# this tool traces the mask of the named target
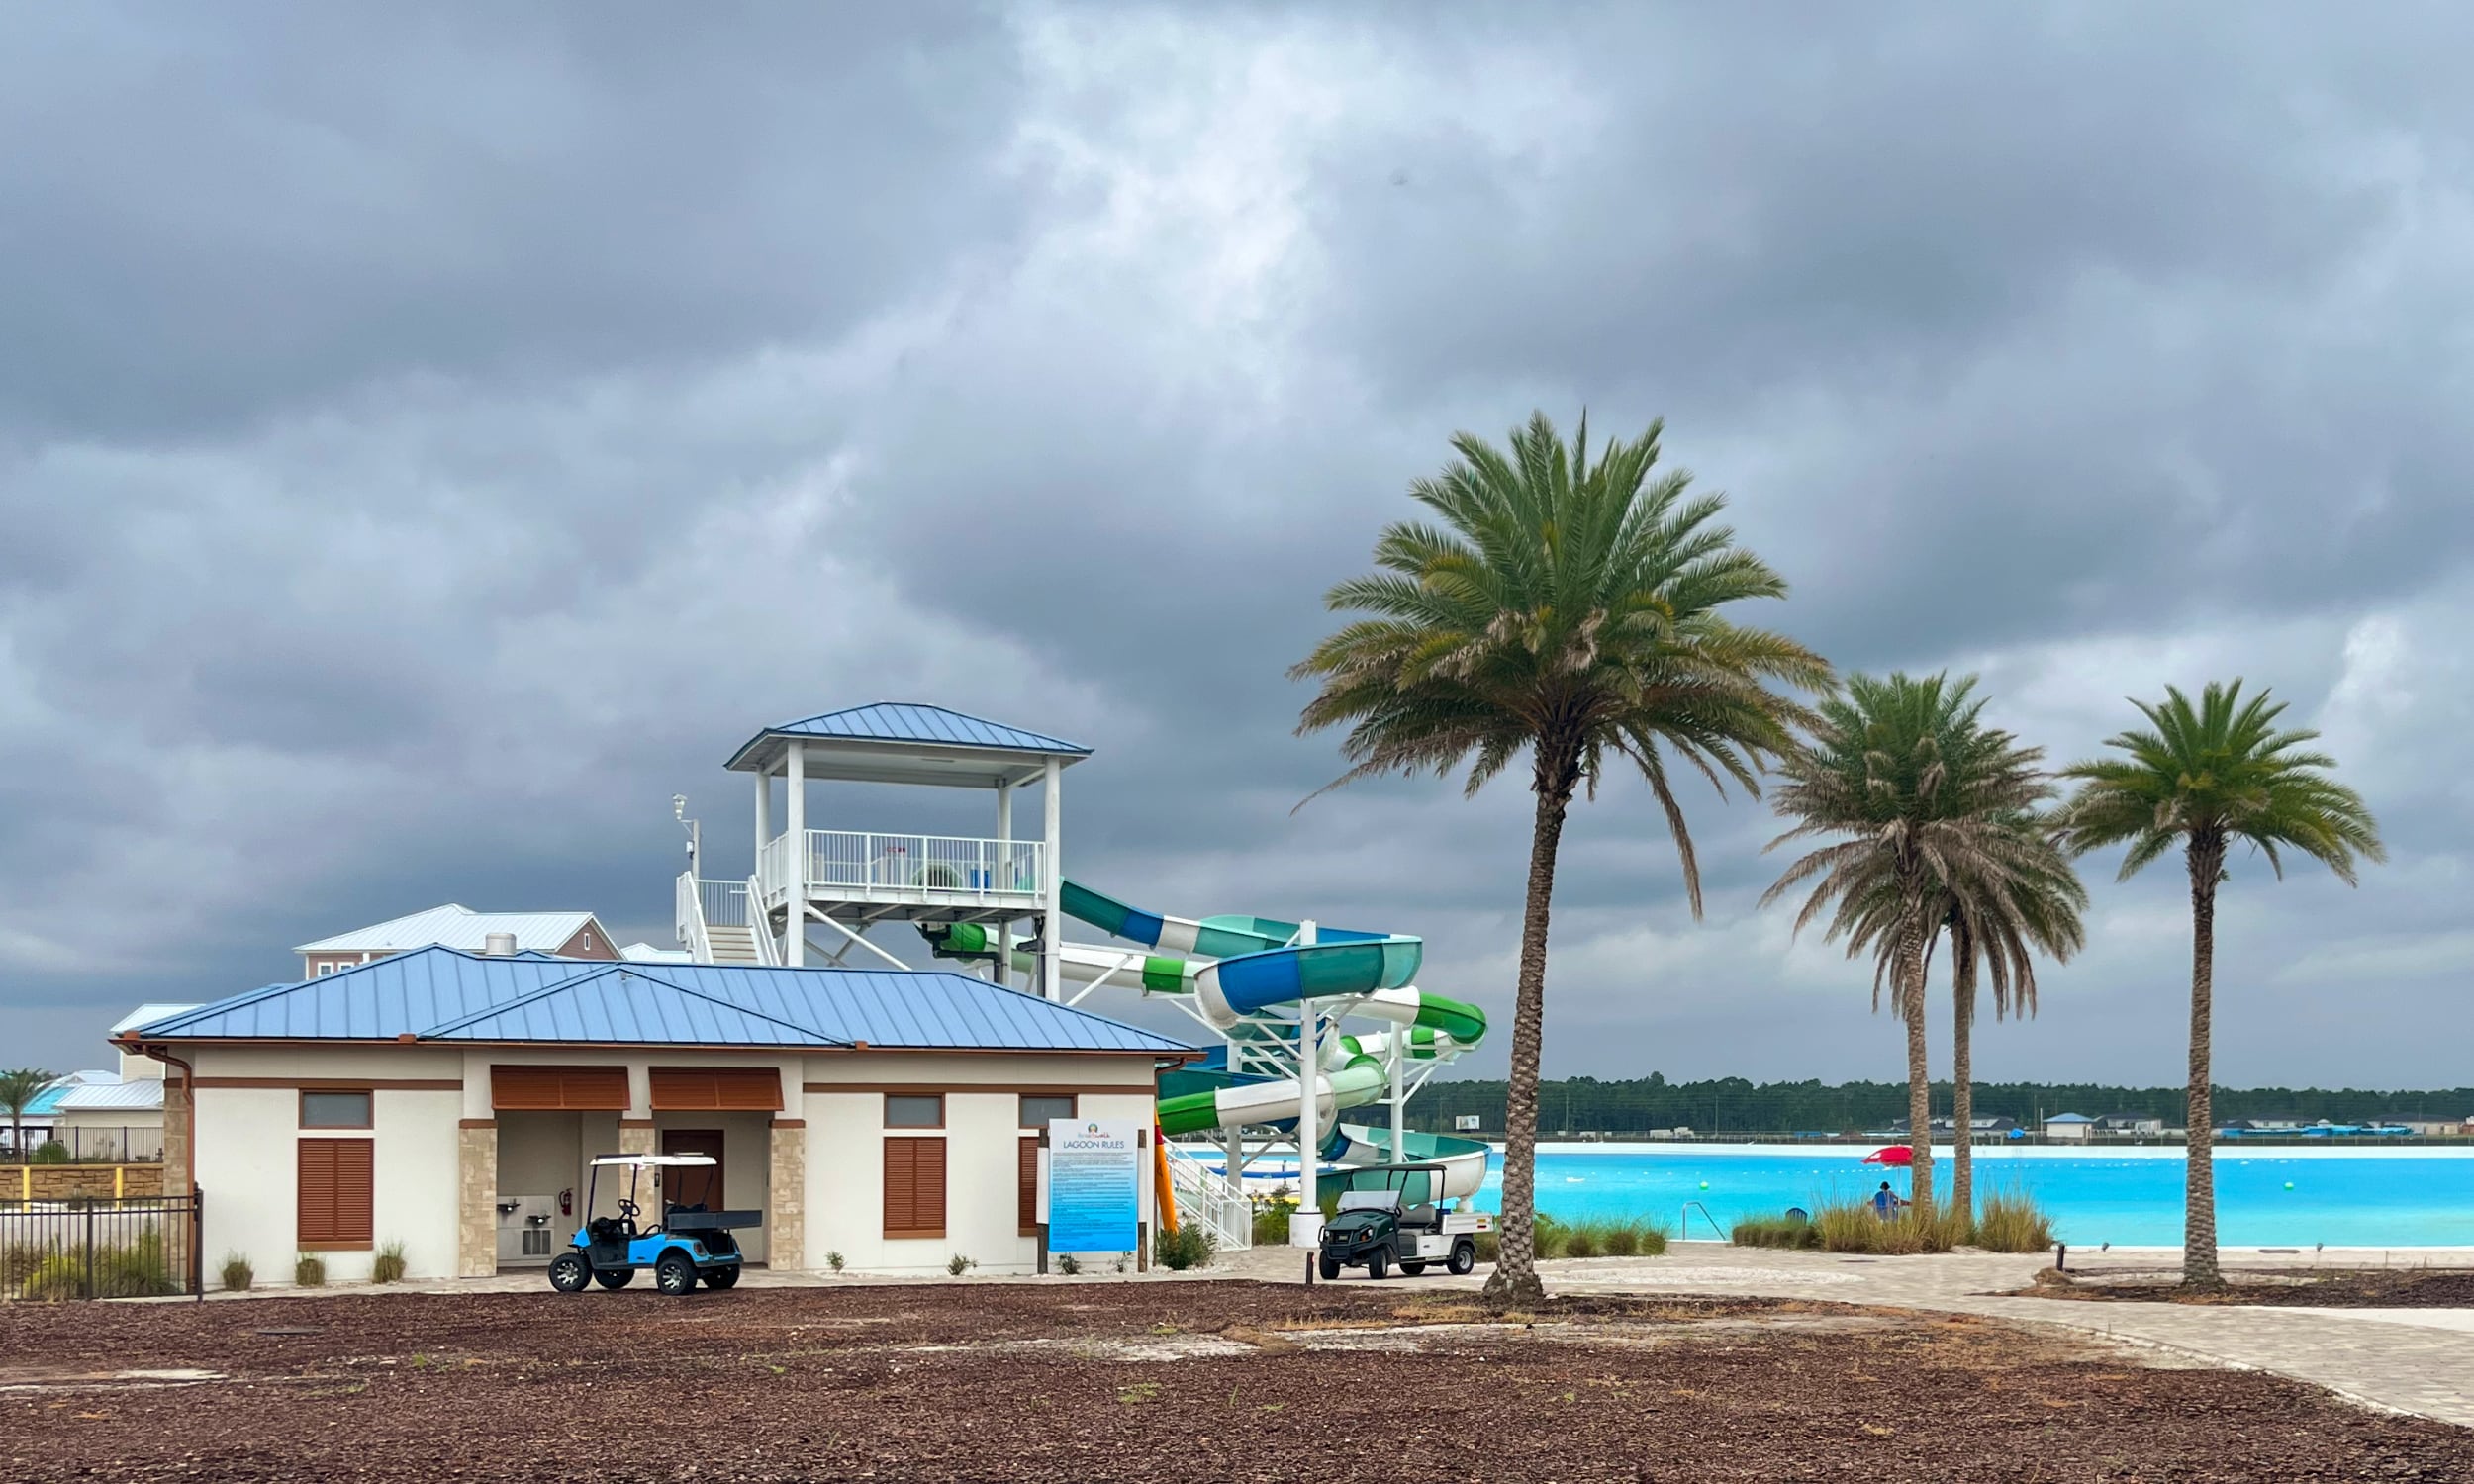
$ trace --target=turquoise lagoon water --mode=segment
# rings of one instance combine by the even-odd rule
[[[2220,1243],[2227,1246],[2334,1247],[2474,1246],[2474,1151],[2426,1151],[2395,1147],[2369,1149],[2246,1148],[2218,1146],[2215,1162]],[[1699,1201],[1722,1227],[1739,1218],[1836,1199],[1863,1199],[1886,1177],[1901,1195],[1909,1194],[1907,1173],[1860,1163],[1866,1147],[1637,1145],[1542,1145],[1538,1158],[1538,1206],[1558,1218],[1648,1214],[1675,1227],[1684,1202]],[[2141,1148],[2082,1152],[2044,1148],[1980,1148],[1975,1159],[1977,1191],[2025,1191],[2054,1218],[2058,1238],[2076,1245],[2168,1246],[2181,1242],[2185,1163],[2179,1148]],[[1478,1205],[1500,1207],[1500,1152]],[[1937,1182],[1948,1191],[1947,1152],[1937,1155]],[[1689,1237],[1713,1236],[1694,1212]]]

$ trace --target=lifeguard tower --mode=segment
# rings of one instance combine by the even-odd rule
[[[1087,747],[930,705],[874,703],[767,727],[738,749],[725,766],[754,778],[755,871],[743,881],[703,879],[700,859],[677,881],[678,939],[697,962],[778,966],[840,965],[858,948],[899,968],[910,968],[867,938],[879,922],[984,924],[1001,945],[991,966],[999,984],[1019,927],[1040,947],[1035,990],[1051,1000],[1061,997],[1056,928],[1061,903],[1061,778],[1064,769],[1092,754]],[[807,785],[836,781],[987,789],[994,794],[994,836],[984,838],[810,828]],[[1040,785],[1042,822],[1037,838],[1016,837],[1015,789]],[[821,926],[826,941],[810,944],[808,932]]]

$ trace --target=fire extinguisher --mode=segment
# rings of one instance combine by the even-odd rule
[[[571,1216],[573,1212],[573,1195],[572,1188],[560,1190],[558,1197],[558,1203],[559,1211],[562,1216]]]

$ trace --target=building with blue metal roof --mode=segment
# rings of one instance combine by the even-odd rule
[[[1054,1117],[1152,1122],[1157,1070],[1198,1055],[1182,1042],[958,972],[617,962],[428,947],[161,1014],[122,1030],[120,1046],[166,1067],[165,1164],[168,1187],[206,1192],[204,1251],[245,1255],[260,1274],[287,1272],[296,1252],[322,1252],[335,1277],[360,1277],[381,1245],[401,1242],[412,1277],[479,1276],[547,1262],[582,1217],[593,1158],[618,1153],[704,1154],[714,1159],[710,1190],[668,1189],[666,1199],[763,1212],[762,1228],[743,1234],[749,1258],[787,1268],[819,1265],[830,1251],[856,1271],[936,1272],[959,1251],[988,1271],[1032,1271],[1037,1255],[1031,1140]]]

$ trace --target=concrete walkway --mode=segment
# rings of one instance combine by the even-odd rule
[[[2314,1384],[2364,1403],[2474,1428],[2474,1309],[2368,1310],[2080,1302],[2007,1296],[2052,1263],[2049,1255],[1957,1255],[1883,1257],[1770,1251],[1699,1242],[1672,1244],[1665,1256],[1549,1261],[1540,1266],[1550,1293],[1728,1293],[1900,1307],[2064,1326],[2224,1365],[2263,1370]],[[2225,1253],[2227,1268],[2411,1264],[2474,1265],[2466,1254],[2330,1252],[2316,1256]],[[1278,1280],[1302,1279],[1304,1255],[1282,1249],[1230,1254],[1215,1268]],[[2073,1267],[2101,1266],[2108,1274],[2177,1268],[2178,1252],[2074,1253]],[[1481,1276],[1442,1281],[1475,1287]]]

